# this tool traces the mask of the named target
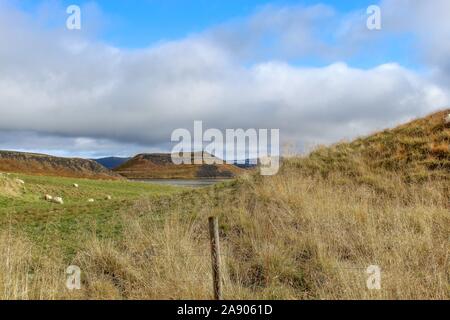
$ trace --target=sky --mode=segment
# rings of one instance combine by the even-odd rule
[[[0,0],[0,149],[39,152],[56,155],[85,157],[128,156],[144,152],[167,152],[171,150],[171,133],[178,128],[193,129],[193,120],[202,120],[205,128],[231,129],[250,128],[279,129],[282,144],[293,145],[296,150],[304,150],[319,144],[328,144],[370,133],[448,107],[450,96],[450,0],[321,1],[199,0],[134,0],[124,1]],[[68,5],[78,5],[81,9],[81,30],[69,30],[66,26]],[[381,30],[369,30],[366,23],[369,16],[366,11],[371,4],[381,8]]]

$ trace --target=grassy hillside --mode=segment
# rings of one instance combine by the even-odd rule
[[[212,215],[219,216],[222,252],[224,295],[226,299],[450,299],[450,215],[450,191],[445,169],[446,153],[442,159],[426,147],[446,137],[448,126],[441,126],[431,135],[422,135],[404,126],[350,143],[339,144],[327,149],[321,148],[307,157],[285,159],[278,175],[272,176],[244,175],[234,181],[204,189],[135,198],[113,220],[121,236],[107,236],[72,223],[77,233],[73,255],[64,255],[54,250],[44,251],[28,233],[9,231],[8,224],[0,233],[0,293],[3,298],[126,299],[208,299],[212,297],[207,218]],[[65,278],[64,271],[68,264],[76,264],[82,269],[82,290],[71,292],[64,288]],[[368,265],[379,265],[382,273],[381,290],[367,290]],[[403,166],[387,165],[398,149],[397,141],[404,141]],[[435,128],[432,118],[411,122],[422,128]],[[18,195],[17,187],[9,182],[4,184],[9,193],[8,200]],[[417,148],[406,142],[421,138]],[[428,166],[424,159],[431,159],[438,165]],[[420,178],[415,177],[417,168],[422,169]],[[99,198],[103,195],[102,187],[98,185]],[[54,227],[52,223],[46,223],[45,229]],[[48,242],[50,248],[58,247],[52,242]],[[402,137],[393,136],[392,131]]]
[[[400,173],[409,181],[418,181],[438,179],[450,180],[450,123],[445,120],[450,113],[450,109],[448,109],[394,128],[385,130],[367,137],[361,138],[349,143],[339,143],[334,146],[320,148],[311,154],[309,158],[309,163],[304,163],[314,170],[325,174],[336,171],[344,172],[356,178],[361,177],[363,172],[371,171],[380,173],[384,171]]]
[[[10,151],[0,151],[0,172],[4,172],[30,174],[36,175],[51,176],[73,177],[80,178],[109,179],[109,180],[122,178],[119,175],[106,168],[94,161],[90,160],[75,158],[64,158],[41,154],[29,153]]]
[[[168,178],[175,179],[219,178],[231,178],[243,174],[245,170],[229,164],[206,165],[184,164],[177,165],[173,164],[170,154],[140,154],[114,169],[114,171],[130,179],[164,179]],[[205,155],[208,157],[214,157],[210,155]]]

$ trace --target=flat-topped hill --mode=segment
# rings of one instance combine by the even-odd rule
[[[114,169],[114,171],[125,177],[132,179],[164,179],[168,178],[173,179],[187,179],[210,178],[231,178],[239,175],[245,172],[245,170],[230,164],[215,164],[211,165],[203,164],[181,164],[177,165],[172,162],[171,154],[157,153],[153,154],[139,154],[118,167]],[[205,157],[214,157],[208,154],[205,154]],[[190,157],[193,158],[193,153]]]
[[[94,161],[85,159],[57,157],[43,154],[30,153],[11,151],[0,151],[0,171],[5,172],[10,172],[27,174],[69,177],[83,178],[104,179],[121,179],[121,176],[106,168]]]

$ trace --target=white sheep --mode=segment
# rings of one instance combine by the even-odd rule
[[[78,184],[74,183],[73,186],[74,188],[78,188],[80,186]]]
[[[112,200],[112,197],[109,195],[108,194],[105,198],[105,200]]]
[[[91,203],[95,202],[95,200],[91,198],[87,200],[89,201],[87,202]]]
[[[64,204],[64,202],[62,198],[60,197],[54,197],[53,200],[54,203],[60,204]]]
[[[44,196],[45,200],[50,201],[54,200],[52,199],[54,198],[50,195],[47,194]]]

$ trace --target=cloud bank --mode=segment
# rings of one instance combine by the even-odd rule
[[[365,15],[357,12],[343,15],[326,6],[284,8],[280,7],[265,7],[246,19],[214,27],[202,33],[145,48],[131,50],[113,47],[94,38],[87,32],[76,33],[59,28],[45,27],[32,16],[7,5],[0,6],[0,148],[40,151],[63,155],[99,156],[115,154],[121,155],[170,149],[170,134],[176,128],[192,128],[193,120],[202,120],[206,127],[225,128],[279,128],[282,140],[301,146],[353,138],[444,107],[449,103],[448,86],[450,77],[449,42],[450,23],[445,14],[435,16],[435,12],[450,12],[448,1],[421,2],[401,0],[381,2],[384,34],[373,35],[365,27]],[[421,68],[410,70],[393,60],[365,69],[350,66],[351,54],[366,50],[364,45],[374,40],[382,43],[384,35],[391,36],[405,32],[413,34]],[[293,62],[297,58],[306,58],[310,56],[319,57],[327,62],[318,68]],[[407,5],[413,8],[407,16],[403,12]],[[411,15],[420,26],[410,23]]]

